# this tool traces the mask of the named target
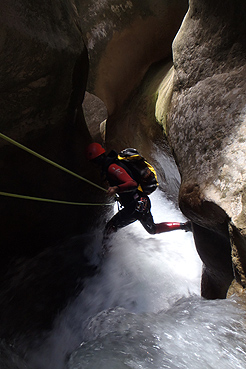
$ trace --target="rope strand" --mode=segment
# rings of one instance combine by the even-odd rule
[[[16,194],[5,192],[0,192],[0,195],[3,196],[11,197],[16,198],[31,200],[45,202],[55,203],[69,205],[91,206],[109,206],[113,205],[113,203],[109,204],[99,203],[87,203],[73,202],[58,200],[43,198],[34,197],[23,195]]]

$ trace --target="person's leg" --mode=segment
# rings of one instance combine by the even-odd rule
[[[191,222],[182,223],[176,222],[164,222],[157,224],[154,223],[151,213],[150,213],[141,220],[140,221],[141,223],[148,233],[153,234],[158,234],[171,231],[178,230],[192,231]]]
[[[139,220],[145,229],[149,234],[155,234],[156,232],[156,226],[154,222],[153,217],[150,210],[151,208],[151,203],[148,197],[145,197],[143,202],[144,206],[143,204],[141,211],[137,210]]]
[[[175,230],[179,230],[192,231],[191,226],[191,222],[187,221],[189,222],[184,223],[174,222],[163,222],[155,225],[156,233],[157,234],[171,231]]]
[[[182,229],[180,230],[191,231],[191,222],[182,223],[178,222],[164,222],[156,224],[154,222],[153,217],[151,213],[151,203],[148,197],[144,197],[142,203],[141,212],[138,212],[139,216],[139,219],[141,223],[148,233],[152,234],[156,234]]]
[[[135,212],[135,203],[134,203],[122,209],[111,218],[106,225],[103,234],[103,239],[102,244],[103,252],[102,250],[103,256],[105,253],[108,249],[107,245],[109,236],[120,228],[122,228],[136,221],[137,219]]]
[[[129,206],[122,209],[112,217],[106,225],[105,228],[104,233],[109,234],[110,234],[117,231],[117,229],[122,228],[136,221],[137,219],[135,212],[135,204],[130,206]]]

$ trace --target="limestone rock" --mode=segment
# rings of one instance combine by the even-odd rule
[[[142,1],[130,0],[122,2],[121,0],[95,1],[88,2],[77,0],[78,11],[81,17],[81,26],[85,35],[85,40],[88,50],[90,61],[90,70],[88,80],[88,91],[99,97],[107,107],[109,116],[118,111],[129,97],[132,92],[139,84],[150,66],[156,62],[171,57],[171,44],[189,5],[186,0],[156,1],[150,0]]]
[[[180,183],[180,176],[169,146],[163,132],[161,125],[157,123],[157,109],[162,112],[167,108],[164,101],[161,107],[157,108],[157,103],[159,96],[167,95],[163,93],[165,82],[163,76],[169,76],[172,72],[172,62],[166,60],[152,66],[146,74],[138,88],[132,93],[130,97],[118,112],[107,119],[106,145],[108,149],[115,149],[119,151],[127,147],[135,147],[148,161],[152,163],[157,172],[158,180],[161,188],[169,198],[177,204],[178,194]],[[172,93],[172,87],[168,91]],[[160,106],[162,101],[160,97]]]
[[[20,137],[28,132],[39,129],[64,119],[71,97],[71,93],[76,87],[73,80],[73,74],[76,66],[82,70],[86,65],[81,56],[85,49],[81,32],[77,27],[78,17],[75,9],[69,0],[57,1],[47,4],[41,1],[32,2],[25,0],[17,2],[13,0],[3,0],[0,5],[1,37],[0,41],[1,57],[1,65],[0,106],[2,115],[1,122],[1,129],[13,136]]]
[[[87,92],[86,91],[82,106],[84,114],[86,124],[90,133],[91,137],[93,141],[100,142],[103,140],[103,136],[100,131],[100,124],[105,121],[106,121],[108,114],[107,115],[107,110],[104,103],[96,96]]]
[[[3,0],[0,4],[0,48],[1,52],[0,85],[0,104],[1,114],[0,131],[50,159],[72,170],[80,173],[84,161],[83,148],[89,141],[90,137],[84,121],[81,107],[86,85],[88,70],[88,57],[81,31],[78,25],[78,15],[72,1],[68,0],[47,2],[39,1],[31,2],[27,0]],[[83,216],[83,210],[63,208],[57,206],[0,197],[0,208],[3,218],[0,226],[1,240],[1,261],[6,267],[6,260],[24,253],[31,255],[48,246],[47,242],[81,227],[77,220]],[[81,188],[75,180],[17,148],[0,139],[1,191],[45,198],[83,201]]]
[[[228,287],[229,282],[233,275],[231,270],[229,248],[231,243],[227,225],[229,221],[233,224],[237,246],[241,251],[242,256],[246,251],[245,195],[246,183],[246,111],[245,107],[246,95],[246,45],[245,41],[246,33],[246,4],[242,1],[227,2],[225,7],[224,2],[202,1],[192,0],[187,14],[173,45],[174,65],[175,70],[174,83],[174,92],[166,128],[181,173],[182,181],[180,193],[180,205],[183,212],[201,227],[211,230],[211,235],[207,234],[207,241],[200,244],[197,235],[197,245],[198,251],[203,257],[209,276],[214,280],[211,285],[215,283],[216,278],[221,272],[227,275],[225,283]],[[219,259],[224,249],[228,259],[226,271],[219,267]],[[244,256],[244,270],[246,270],[246,260]]]

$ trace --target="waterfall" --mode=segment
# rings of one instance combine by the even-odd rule
[[[138,221],[113,235],[109,241],[111,247],[96,275],[88,279],[83,290],[77,298],[63,310],[56,320],[53,329],[35,351],[31,350],[26,357],[29,367],[33,369],[145,369],[180,368],[199,369],[210,368],[215,369],[244,368],[246,346],[244,320],[244,312],[236,299],[208,301],[200,297],[201,262],[198,258],[191,233],[179,230],[152,236],[147,233]],[[167,199],[158,189],[151,197],[152,205],[152,212],[155,222],[168,221],[186,221],[184,217],[171,201]],[[98,262],[98,255],[101,245],[101,230],[94,230],[94,236],[87,250],[88,255],[93,263]]]

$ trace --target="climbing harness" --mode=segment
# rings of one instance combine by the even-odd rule
[[[148,205],[148,201],[147,198],[142,197],[137,201],[136,210],[137,212],[141,214],[143,214],[146,210]]]
[[[0,138],[1,138],[10,143],[35,156],[44,161],[55,167],[56,167],[92,185],[106,192],[108,191],[104,188],[83,177],[56,163],[32,150],[12,139],[5,135],[1,133],[0,134]],[[39,201],[56,203],[74,205],[82,205],[86,206],[89,205],[96,206],[111,205],[114,203],[108,204],[103,204],[99,203],[99,204],[88,203],[70,202],[58,200],[47,199],[41,198],[22,195],[15,194],[4,192],[0,192],[0,195],[3,196],[19,198]]]
[[[123,206],[122,206],[120,198],[118,194],[115,194],[115,198],[114,196],[115,202],[117,202],[118,211],[120,211],[121,210]]]

